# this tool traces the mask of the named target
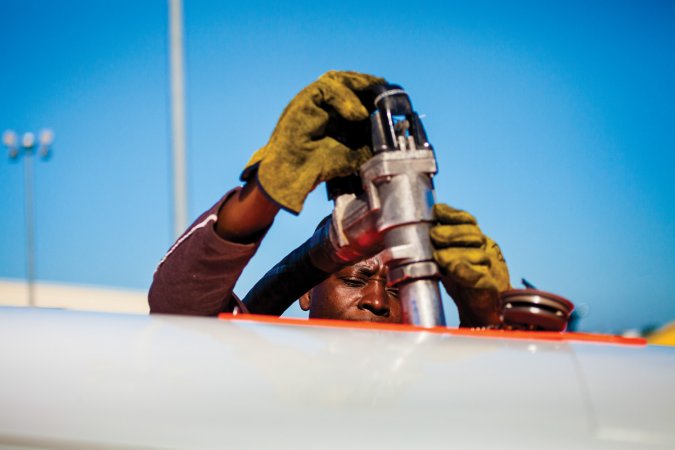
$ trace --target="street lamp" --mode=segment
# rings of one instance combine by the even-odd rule
[[[24,133],[19,141],[17,134],[11,130],[5,131],[3,135],[3,144],[8,148],[10,160],[17,161],[22,155],[24,158],[24,186],[25,208],[26,248],[27,271],[28,301],[29,306],[35,306],[34,285],[35,276],[34,251],[33,194],[33,155],[37,145],[37,155],[42,159],[46,159],[51,155],[50,147],[53,142],[54,135],[51,130],[45,129],[40,132],[38,142],[34,134],[30,132]]]

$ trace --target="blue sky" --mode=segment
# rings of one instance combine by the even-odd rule
[[[251,152],[265,143],[283,107],[298,90],[329,69],[348,69],[377,74],[406,87],[421,115],[438,156],[437,199],[476,214],[484,231],[502,244],[515,286],[523,276],[538,286],[589,306],[580,328],[607,332],[675,320],[675,6],[668,1],[622,2],[354,2],[217,2],[185,0],[190,214],[193,219],[234,185]],[[0,47],[3,62],[0,74],[0,128],[31,132],[49,126],[56,134],[53,159],[35,163],[37,277],[44,281],[148,289],[155,265],[172,242],[167,55],[167,7],[164,1],[135,2],[6,0],[0,6]],[[0,160],[1,213],[0,278],[20,279],[25,276],[22,169],[19,164]],[[330,206],[319,187],[299,217],[282,214],[238,284],[237,291],[243,295],[262,273],[308,236]],[[453,306],[446,304],[447,315],[456,323]]]

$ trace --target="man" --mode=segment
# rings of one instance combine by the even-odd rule
[[[334,137],[345,128],[356,129],[368,120],[369,113],[357,96],[375,85],[384,83],[383,78],[352,72],[330,71],[301,91],[284,110],[268,143],[254,154],[241,175],[245,185],[230,192],[201,216],[176,242],[159,264],[149,294],[150,312],[204,315],[213,315],[234,309],[239,302],[232,292],[235,282],[282,207],[298,215],[307,196],[321,182],[353,173],[372,155],[366,140],[352,142],[348,146]],[[443,274],[442,283],[459,308],[461,326],[495,326],[499,323],[498,293],[509,288],[508,270],[498,246],[481,232],[472,215],[439,203],[433,208],[438,224],[432,228],[431,238],[435,248],[434,256]],[[391,322],[401,322],[401,310],[397,290],[386,287],[386,268],[376,255],[339,271],[301,297],[299,305],[313,318],[323,318]]]

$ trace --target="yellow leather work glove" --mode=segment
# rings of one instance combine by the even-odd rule
[[[434,257],[443,275],[443,284],[457,305],[460,317],[460,325],[473,327],[496,326],[500,321],[500,310],[499,293],[510,288],[508,268],[498,245],[482,233],[475,218],[467,212],[455,209],[445,204],[436,204],[433,211],[438,224],[431,228],[430,237],[435,248]]]
[[[296,214],[300,212],[307,196],[320,182],[355,172],[371,155],[367,138],[350,146],[337,140],[335,131],[346,124],[365,126],[369,113],[356,94],[375,85],[385,83],[384,79],[369,75],[352,72],[329,71],[294,97],[284,110],[268,143],[254,154],[241,175],[242,180],[248,181],[255,175],[259,184],[269,197],[282,207]]]

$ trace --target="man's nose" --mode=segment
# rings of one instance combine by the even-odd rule
[[[389,317],[390,313],[390,305],[385,283],[378,281],[371,281],[366,290],[359,303],[359,308],[366,310],[377,316]]]

